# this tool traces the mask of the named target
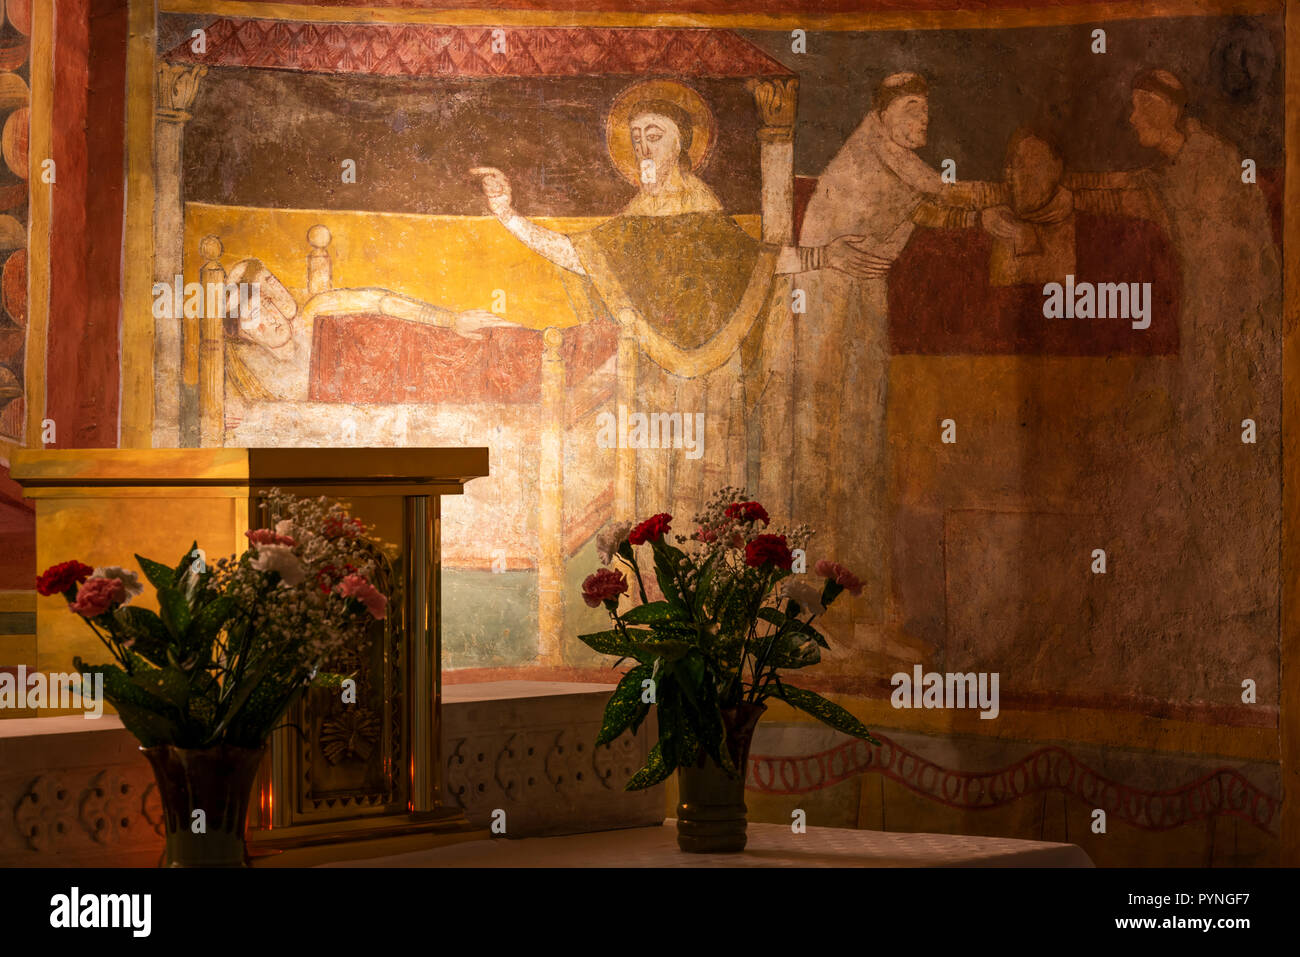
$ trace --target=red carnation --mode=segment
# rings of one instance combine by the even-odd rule
[[[784,535],[760,534],[753,539],[745,546],[745,563],[751,567],[760,568],[769,564],[787,570],[792,569],[793,557]]]
[[[751,501],[735,503],[727,506],[724,512],[726,517],[745,523],[752,523],[761,520],[765,527],[770,524],[769,516],[764,507],[758,502]]]
[[[594,608],[606,600],[616,600],[619,595],[627,593],[628,589],[628,583],[622,572],[606,568],[602,568],[586,578],[583,583],[583,598],[587,605]]]
[[[92,575],[94,568],[76,560],[72,560],[51,566],[37,578],[36,587],[39,594],[43,596],[49,596],[62,594],[83,582]]]
[[[633,545],[639,545],[646,542],[656,542],[661,540],[670,530],[671,515],[667,513],[660,513],[644,521],[635,527],[628,535],[628,541]]]
[[[325,520],[323,532],[328,539],[336,539],[342,537],[351,539],[359,537],[365,530],[364,523],[358,518],[339,515],[331,515]]]

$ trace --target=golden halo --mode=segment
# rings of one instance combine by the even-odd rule
[[[693,125],[692,142],[688,152],[692,170],[697,171],[702,167],[715,140],[715,118],[701,96],[692,88],[671,80],[651,80],[637,83],[621,92],[612,105],[606,121],[607,146],[613,163],[623,177],[634,185],[640,186],[640,173],[628,127],[633,107],[642,100],[653,99],[665,100],[685,110],[690,117]]]

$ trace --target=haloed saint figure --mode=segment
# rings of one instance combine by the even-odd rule
[[[845,269],[865,269],[864,259],[843,236],[818,251],[773,247],[754,239],[725,213],[716,195],[696,173],[706,165],[716,134],[714,116],[696,91],[672,80],[638,83],[616,98],[606,121],[607,146],[612,163],[637,192],[621,212],[588,231],[570,234],[556,232],[520,216],[513,208],[511,186],[505,174],[495,168],[476,167],[490,208],[504,227],[530,248],[564,270],[576,306],[587,321],[603,314],[632,329],[642,354],[635,368],[635,411],[705,415],[704,455],[690,460],[679,450],[638,450],[636,511],[673,511],[685,525],[717,486],[745,484],[745,403],[741,387],[747,374],[740,348],[768,307],[774,275],[797,272],[812,262]]]

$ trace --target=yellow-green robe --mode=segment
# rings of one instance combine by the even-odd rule
[[[628,399],[627,413],[704,413],[703,454],[692,460],[683,448],[636,449],[635,502],[628,519],[667,510],[679,519],[675,529],[693,531],[691,520],[717,486],[746,484],[745,412],[755,396],[746,396],[746,373],[752,370],[763,319],[770,305],[777,250],[754,239],[725,214],[710,189],[690,173],[683,173],[684,189],[664,195],[639,194],[618,216],[570,238],[587,275],[566,274],[571,297],[581,318],[612,318],[636,343],[635,362],[620,367],[620,401]]]

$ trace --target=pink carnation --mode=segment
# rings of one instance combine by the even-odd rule
[[[385,619],[387,598],[374,586],[361,575],[352,574],[343,578],[335,589],[339,594],[346,598],[353,598],[362,603],[375,619]]]
[[[253,545],[278,545],[293,546],[297,543],[291,536],[281,535],[270,529],[262,528],[244,532],[247,537]]]
[[[127,598],[125,583],[121,579],[102,577],[90,577],[79,587],[75,601],[69,605],[71,611],[86,618],[96,617],[125,602]]]
[[[817,562],[815,566],[816,573],[832,580],[855,596],[861,595],[864,583],[853,573],[838,563],[823,559]]]

